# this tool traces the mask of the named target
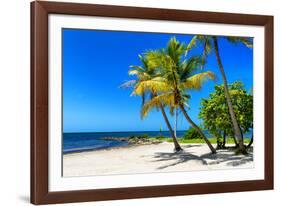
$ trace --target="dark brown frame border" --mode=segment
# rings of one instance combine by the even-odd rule
[[[91,201],[123,199],[153,197],[214,193],[244,191],[273,189],[274,180],[273,179],[273,16],[239,14],[192,11],[162,9],[113,6],[87,4],[48,2],[35,1],[31,3],[31,203],[36,204],[61,203]],[[59,14],[97,16],[127,18],[150,19],[177,21],[187,21],[213,23],[235,24],[265,26],[265,49],[264,53],[265,57],[265,118],[265,180],[242,181],[177,185],[157,186],[126,188],[86,190],[51,192],[48,191],[48,14]]]

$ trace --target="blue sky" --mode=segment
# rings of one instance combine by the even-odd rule
[[[168,130],[160,112],[153,111],[142,121],[140,117],[141,98],[136,96],[130,96],[132,90],[118,88],[121,84],[133,78],[128,76],[129,65],[140,65],[138,55],[150,49],[156,49],[165,47],[170,38],[174,36],[180,41],[187,42],[193,37],[190,35],[183,35],[134,32],[102,31],[92,30],[63,29],[63,53],[62,57],[63,63],[63,132],[99,132],[122,131],[158,131],[162,126],[163,130]],[[253,85],[253,51],[241,44],[234,45],[229,43],[225,39],[220,37],[219,42],[220,53],[229,83],[238,80],[242,81],[249,90]],[[200,123],[198,116],[201,98],[207,97],[213,90],[214,84],[221,84],[222,82],[214,54],[208,56],[205,70],[213,71],[217,76],[216,81],[209,81],[205,83],[200,91],[190,91],[191,96],[189,113],[191,117],[196,123]],[[178,129],[183,130],[188,129],[189,125],[180,113],[178,125]],[[199,46],[193,50],[193,54],[200,54],[203,49]],[[174,119],[170,115],[170,122],[173,123]]]

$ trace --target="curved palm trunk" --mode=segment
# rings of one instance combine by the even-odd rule
[[[187,120],[192,126],[192,127],[196,129],[196,130],[203,138],[207,144],[213,154],[217,153],[216,152],[215,148],[214,148],[210,142],[201,130],[191,119],[185,110],[184,106],[181,104],[180,103],[180,108],[182,112]]]
[[[174,130],[174,134],[177,139],[177,126],[178,114],[178,110],[176,107],[175,117],[175,121]]]
[[[179,144],[176,138],[171,125],[167,117],[166,113],[162,104],[160,104],[160,109],[167,125],[169,130],[172,137],[175,148],[176,153],[177,152],[182,150],[182,149]]]
[[[217,37],[213,37],[214,47],[217,60],[220,71],[221,72],[223,81],[225,94],[227,103],[228,105],[229,111],[234,129],[235,137],[236,139],[237,137],[240,152],[244,154],[246,153],[246,149],[243,142],[243,138],[237,121],[233,108],[229,92],[228,87],[227,81],[223,66],[221,60],[218,47]]]

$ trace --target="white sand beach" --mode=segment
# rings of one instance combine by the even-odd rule
[[[215,154],[211,154],[207,144],[182,144],[183,151],[179,153],[173,153],[173,144],[165,142],[164,143],[149,145],[139,145],[126,147],[114,148],[103,150],[85,152],[68,154],[63,155],[63,175],[68,177],[73,176],[109,175],[116,174],[132,174],[141,173],[164,172],[189,171],[200,170],[232,169],[237,168],[250,168],[254,166],[253,161],[253,154],[249,153],[247,156],[241,155],[235,155],[233,151],[225,150],[220,150]]]

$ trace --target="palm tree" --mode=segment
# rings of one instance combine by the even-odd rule
[[[142,97],[142,103],[141,118],[145,118],[148,113],[148,111],[144,112],[144,107],[146,100],[147,96],[150,96],[150,98],[157,97],[157,90],[159,90],[159,85],[161,88],[161,84],[158,84],[154,82],[158,79],[157,74],[157,73],[155,69],[148,66],[148,62],[146,58],[145,59],[142,55],[138,55],[142,63],[142,66],[131,66],[132,70],[129,71],[129,75],[135,75],[138,79],[129,81],[122,85],[124,87],[133,86],[134,88],[132,95],[138,95]],[[179,144],[175,136],[175,135],[164,108],[166,105],[160,101],[158,101],[149,109],[155,108],[160,109],[173,140],[174,146],[174,150],[177,152],[181,151],[182,149]]]
[[[168,44],[167,48],[160,50],[150,51],[146,53],[146,57],[148,61],[149,66],[153,68],[158,68],[161,75],[157,79],[157,84],[162,84],[158,91],[159,95],[153,98],[144,105],[144,110],[149,108],[152,105],[159,101],[164,102],[173,110],[179,108],[187,120],[197,131],[200,134],[207,144],[212,152],[212,153],[216,153],[216,151],[205,135],[199,127],[193,121],[188,114],[185,108],[190,96],[187,92],[187,90],[194,89],[199,90],[205,80],[210,79],[214,79],[214,74],[209,71],[194,74],[199,69],[202,62],[202,58],[195,56],[188,58],[184,58],[184,54],[188,55],[187,54],[191,47],[192,42],[188,45],[183,44],[176,40],[176,38],[171,38]]]
[[[244,154],[247,154],[245,146],[243,142],[243,136],[237,121],[236,117],[231,100],[230,94],[229,93],[227,77],[226,78],[225,72],[220,55],[219,51],[218,38],[217,36],[208,36],[198,35],[194,37],[199,40],[203,45],[203,64],[205,61],[205,59],[208,53],[209,54],[214,49],[215,53],[220,72],[221,72],[224,88],[226,99],[228,106],[231,119],[233,126],[235,138],[237,138],[240,152]],[[223,37],[225,38],[230,42],[235,44],[242,43],[249,48],[252,48],[252,42],[248,39],[250,38],[242,37]]]

